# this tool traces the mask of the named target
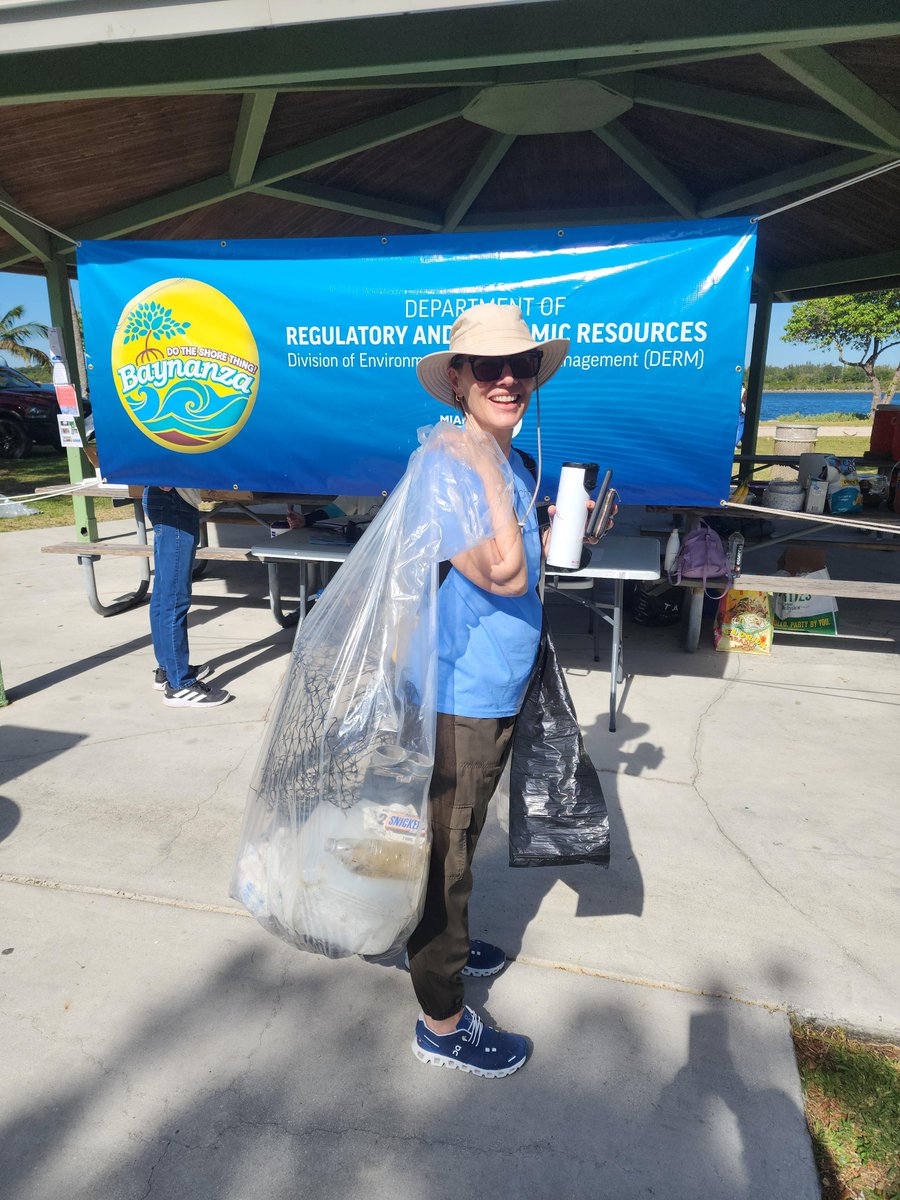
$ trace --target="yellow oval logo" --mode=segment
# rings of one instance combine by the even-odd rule
[[[111,359],[118,394],[129,416],[145,435],[164,448],[181,453],[205,453],[223,446],[238,434],[252,411],[259,383],[259,355],[253,335],[241,312],[223,293],[203,282],[190,279],[166,279],[143,290],[125,306],[115,330]]]

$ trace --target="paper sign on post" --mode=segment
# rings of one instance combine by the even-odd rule
[[[70,384],[57,384],[55,388],[56,396],[59,408],[63,414],[67,414],[78,415],[78,401],[76,392],[74,386]]]
[[[59,414],[57,418],[60,434],[61,446],[69,446],[77,448],[83,448],[83,442],[74,416],[63,414]]]

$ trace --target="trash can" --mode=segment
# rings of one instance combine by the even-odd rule
[[[776,424],[775,433],[774,454],[799,458],[800,453],[814,452],[818,433],[818,426],[797,424]],[[770,478],[773,480],[798,481],[798,471],[795,467],[774,465],[771,470]]]
[[[884,404],[875,407],[874,411],[869,450],[872,455],[882,454],[885,458],[896,457],[893,453],[893,445],[896,427],[900,422],[900,405]]]

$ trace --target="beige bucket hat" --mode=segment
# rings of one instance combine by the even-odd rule
[[[518,306],[488,302],[466,309],[452,325],[449,350],[428,354],[417,363],[417,375],[423,387],[435,398],[454,407],[454,398],[448,375],[448,367],[456,355],[488,356],[511,355],[538,348],[544,353],[536,382],[538,388],[548,381],[562,364],[569,351],[569,338],[554,339],[539,343],[533,337]]]

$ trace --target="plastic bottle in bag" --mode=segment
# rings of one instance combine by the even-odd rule
[[[359,875],[400,879],[405,879],[411,876],[418,865],[417,860],[423,849],[417,845],[371,838],[367,839],[340,839],[328,838],[324,848],[350,870]]]
[[[673,528],[668,537],[665,550],[664,561],[664,568],[666,572],[671,571],[673,567],[679,551],[681,543],[680,535],[677,529]]]

